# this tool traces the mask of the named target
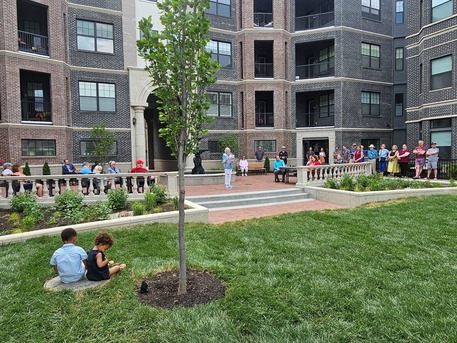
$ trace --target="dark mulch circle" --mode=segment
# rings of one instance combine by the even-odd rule
[[[217,279],[207,271],[191,270],[187,270],[187,293],[182,295],[177,295],[179,279],[179,271],[173,270],[156,274],[145,280],[148,291],[147,293],[141,293],[141,281],[138,287],[138,297],[139,301],[147,305],[168,309],[176,307],[191,307],[225,297],[226,287]]]

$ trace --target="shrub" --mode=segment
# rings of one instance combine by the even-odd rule
[[[35,225],[37,221],[35,217],[32,215],[27,215],[22,219],[21,226],[22,231],[30,231]]]
[[[145,205],[143,203],[139,202],[134,202],[132,205],[133,215],[136,216],[143,215],[145,211]]]
[[[75,191],[67,190],[64,193],[55,197],[55,201],[59,209],[64,212],[70,211],[77,210],[81,209],[83,204],[83,195]]]
[[[165,202],[167,198],[167,194],[163,186],[157,185],[159,184],[154,184],[154,186],[152,188],[152,192],[155,196],[157,203],[163,203]]]
[[[9,220],[12,224],[13,227],[18,227],[20,224],[20,217],[19,213],[15,212],[13,212],[10,216]]]
[[[268,157],[266,157],[264,162],[264,166],[265,168],[267,173],[270,172],[270,161]]]
[[[128,196],[126,192],[121,188],[116,188],[118,189],[111,190],[108,194],[108,203],[110,207],[114,210],[121,210],[126,208],[127,206],[127,200]]]
[[[156,206],[157,202],[156,196],[155,194],[150,192],[151,191],[147,191],[144,196],[145,208],[148,212],[150,211]]]
[[[42,169],[42,175],[51,175],[51,172],[48,162],[45,162]]]
[[[10,203],[13,211],[16,212],[23,212],[27,216],[32,216],[35,220],[35,222],[42,221],[44,217],[42,210],[38,203],[37,204],[36,196],[29,192],[25,192],[19,195],[14,195]]]
[[[30,169],[29,164],[30,163],[26,162],[24,167],[23,170],[23,174],[28,175],[26,176],[31,176],[31,172]]]
[[[450,184],[448,185],[451,187],[456,187],[457,185],[456,181],[452,178],[450,179],[449,180]]]
[[[172,200],[173,206],[175,210],[178,210],[179,208],[179,198],[175,196]]]
[[[324,186],[325,188],[332,189],[338,189],[339,187],[339,185],[337,179],[333,178],[327,178],[325,181]]]
[[[341,180],[340,185],[340,189],[343,190],[353,190],[353,181],[352,177],[348,175],[344,175],[342,179]]]
[[[94,216],[95,220],[104,220],[109,219],[110,214],[112,213],[112,209],[109,204],[110,203],[98,201],[97,202],[96,204],[89,207]]]

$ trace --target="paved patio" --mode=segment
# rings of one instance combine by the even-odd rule
[[[336,205],[316,200],[309,200],[301,202],[289,203],[282,205],[268,205],[256,207],[248,207],[240,209],[211,211],[209,213],[209,224],[221,224],[227,222],[231,222],[248,219],[272,216],[287,213],[293,213],[305,211],[346,208],[344,206]],[[186,186],[186,197],[190,196],[211,195],[230,193],[234,193],[239,194],[241,198],[244,192],[252,192],[259,191],[276,190],[295,187],[294,183],[287,184],[280,182],[278,183],[274,182],[274,176],[272,172],[266,175],[250,175],[246,177],[240,176],[236,176],[236,182],[232,183],[235,188],[232,190],[227,190],[223,184],[213,185],[204,185]]]

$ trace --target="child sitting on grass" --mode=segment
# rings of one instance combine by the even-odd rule
[[[72,283],[81,280],[84,276],[85,272],[85,268],[87,268],[87,255],[84,249],[75,245],[77,238],[77,232],[72,228],[66,228],[61,233],[61,238],[63,243],[63,246],[55,251],[51,258],[50,263],[58,273],[62,282],[65,283]]]
[[[113,275],[126,268],[126,264],[122,264],[109,268],[109,266],[115,263],[107,259],[105,255],[105,251],[109,249],[113,244],[113,239],[109,234],[105,233],[101,233],[96,237],[95,241],[95,245],[92,250],[88,251],[87,279],[93,281],[99,281],[109,279]]]

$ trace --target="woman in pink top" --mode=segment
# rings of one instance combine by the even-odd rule
[[[406,144],[404,144],[403,143],[401,151],[400,149],[397,156],[401,171],[401,177],[407,177],[409,163],[410,157],[410,152],[408,149]]]
[[[363,151],[361,145],[359,145],[356,147],[356,151],[354,153],[354,163],[361,163],[363,161],[364,157]]]

